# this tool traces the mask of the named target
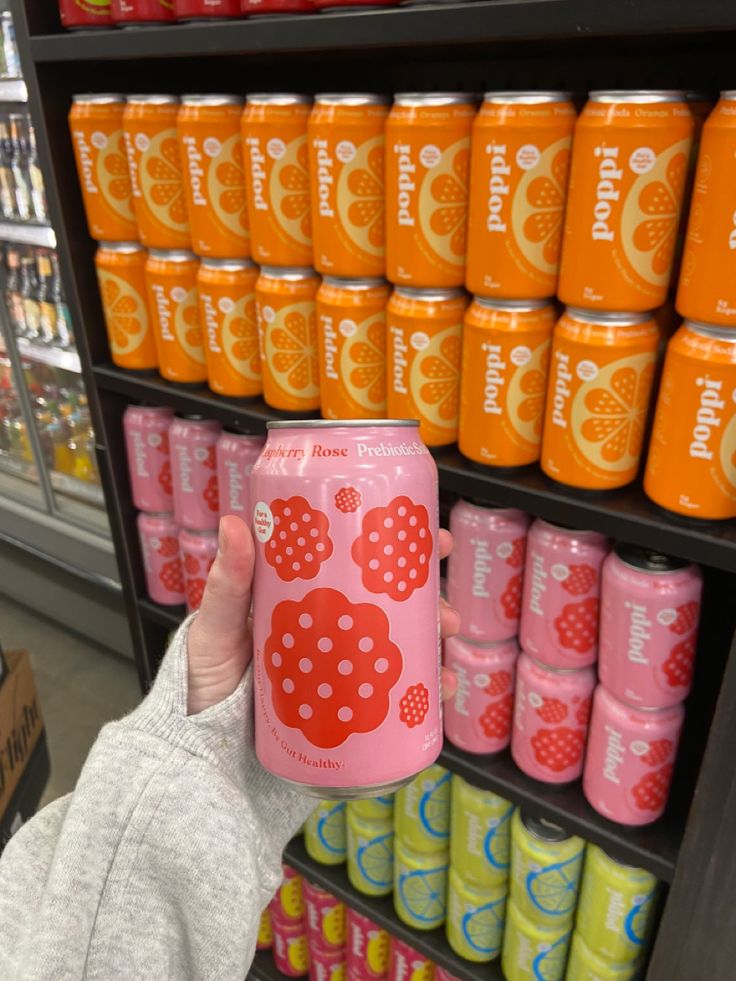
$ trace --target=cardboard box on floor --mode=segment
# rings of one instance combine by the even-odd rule
[[[0,820],[3,817],[36,746],[43,733],[43,721],[28,651],[10,651],[4,653],[9,671],[0,687]]]

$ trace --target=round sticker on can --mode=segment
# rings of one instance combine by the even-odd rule
[[[258,540],[263,543],[267,542],[272,536],[274,525],[273,516],[269,505],[264,502],[258,502],[254,508],[253,521],[255,533]]]

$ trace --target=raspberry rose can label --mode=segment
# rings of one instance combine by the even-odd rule
[[[256,751],[261,762],[269,771],[320,797],[341,799],[389,793],[435,761],[443,744],[439,688],[439,615],[438,496],[436,467],[413,421],[271,421],[267,443],[250,476],[257,558],[254,591],[254,631],[256,678]]]
[[[221,424],[213,420],[206,420],[199,416],[176,417],[171,425],[169,435],[173,484],[174,517],[180,526],[197,531],[216,530],[219,523],[219,498],[217,474],[216,446],[221,430]]]

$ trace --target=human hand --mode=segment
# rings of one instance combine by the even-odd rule
[[[243,520],[230,514],[220,519],[218,551],[209,574],[200,609],[190,627],[188,637],[188,714],[193,715],[220,702],[235,690],[252,657],[252,631],[248,620],[255,555],[254,543],[249,529]],[[459,631],[459,615],[442,599],[439,604],[442,637],[452,636]],[[446,557],[452,549],[452,535],[442,528],[439,537],[440,558]],[[443,671],[443,697],[451,697],[456,687],[454,676]]]

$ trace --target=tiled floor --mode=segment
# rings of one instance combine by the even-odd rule
[[[129,712],[141,698],[135,664],[96,645],[0,595],[0,641],[5,649],[29,649],[46,727],[51,758],[51,777],[43,804],[72,790],[88,752],[102,725]]]

